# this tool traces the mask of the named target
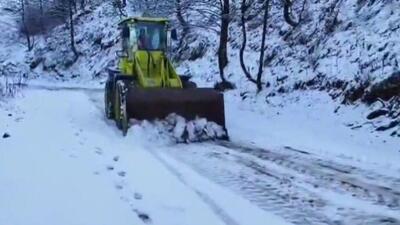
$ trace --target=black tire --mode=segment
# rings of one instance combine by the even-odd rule
[[[104,97],[105,105],[105,115],[107,119],[114,119],[114,110],[112,98],[112,89],[111,84],[110,82],[106,82]]]
[[[126,105],[126,92],[124,83],[121,81],[116,83],[115,104],[115,113],[116,111],[115,119],[117,126],[122,132],[125,137],[129,128],[129,119],[127,114]]]
[[[197,88],[197,84],[194,82],[187,80],[189,81],[183,81],[183,82],[182,84],[184,89],[193,89]]]

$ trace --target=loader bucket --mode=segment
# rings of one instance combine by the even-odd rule
[[[170,113],[175,113],[183,117],[188,120],[196,119],[196,117],[205,118],[209,121],[212,121],[226,129],[225,124],[225,118],[223,94],[213,89],[209,88],[181,89],[162,89],[160,88],[150,89],[132,88],[127,91],[126,99],[127,113],[129,118],[134,118],[140,120],[144,120],[165,119]]]

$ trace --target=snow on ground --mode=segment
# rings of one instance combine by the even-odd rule
[[[357,116],[358,111],[344,107],[334,114],[335,106],[330,97],[319,92],[309,92],[299,100],[299,96],[288,95],[284,106],[257,107],[239,101],[228,93],[226,97],[227,123],[231,142],[204,143],[197,145],[177,145],[159,148],[159,152],[165,153],[190,167],[222,186],[244,197],[262,209],[274,213],[295,224],[358,224],[363,225],[400,224],[400,165],[400,143],[398,138],[389,137],[383,134],[379,135],[367,129],[350,129],[346,122]]]
[[[1,106],[0,121],[0,131],[6,133],[11,137],[0,139],[0,209],[0,224],[67,224],[142,224],[147,223],[164,225],[211,224],[265,224],[266,220],[273,224],[288,224],[281,219],[252,205],[246,200],[225,189],[217,186],[185,166],[175,162],[167,156],[154,154],[154,143],[152,149],[146,149],[149,142],[140,138],[145,134],[140,132],[140,126],[131,129],[128,137],[124,138],[113,123],[104,119],[102,92],[83,90],[48,90],[28,89],[23,92],[23,96]]]
[[[337,162],[335,158],[328,158],[290,147],[269,149],[260,148],[249,145],[243,145],[223,142],[216,145],[208,143],[186,146],[181,145],[170,147],[163,150],[178,160],[188,165],[211,180],[247,198],[254,204],[267,211],[272,212],[296,224],[360,224],[364,225],[389,224],[399,224],[399,197],[400,179],[396,176],[392,176],[369,169],[365,170],[356,165]]]
[[[307,91],[309,92],[294,93],[271,99],[271,104],[267,104],[262,107],[256,104],[247,104],[242,102],[235,96],[227,95],[227,115],[228,127],[232,139],[239,142],[252,143],[266,147],[280,147],[284,145],[326,156],[351,160],[354,163],[358,163],[370,167],[376,166],[383,172],[399,174],[400,170],[400,144],[399,138],[374,132],[374,128],[351,129],[355,124],[349,125],[349,121],[357,121],[366,109],[359,107],[352,108],[347,106],[340,107],[328,95],[318,91]],[[235,118],[247,118],[239,120]]]
[[[129,224],[133,223],[170,224],[204,224],[263,225],[268,221],[274,225],[291,223],[300,224],[398,224],[400,175],[398,144],[397,139],[382,141],[386,137],[349,129],[342,122],[348,112],[344,111],[332,118],[332,104],[325,104],[329,97],[316,98],[311,92],[309,101],[293,101],[292,105],[276,113],[277,107],[266,111],[239,103],[228,94],[226,103],[227,121],[231,142],[193,143],[189,145],[178,145],[172,142],[169,136],[154,127],[161,126],[148,123],[134,124],[124,138],[113,122],[105,119],[103,112],[103,94],[102,90],[77,87],[66,88],[59,84],[53,88],[36,83],[22,92],[22,96],[0,105],[0,135],[7,134],[0,141],[0,183],[4,184],[0,188],[0,224],[44,224]]]
[[[275,147],[285,145],[314,152],[322,155],[326,154],[333,157],[339,156],[344,159],[350,159],[355,162],[376,164],[383,171],[390,169],[395,174],[399,172],[400,167],[398,163],[400,159],[400,142],[399,137],[389,135],[398,128],[394,128],[385,132],[376,132],[377,125],[366,120],[367,115],[373,110],[373,105],[369,107],[361,104],[351,105],[341,105],[341,99],[332,99],[328,92],[315,90],[292,91],[288,93],[280,93],[269,97],[266,93],[274,90],[268,88],[263,92],[257,94],[253,84],[239,77],[235,72],[232,78],[235,84],[239,84],[238,89],[225,93],[227,117],[227,127],[232,140],[258,144],[265,147]],[[210,81],[206,79],[214,70],[209,71],[210,58],[206,57],[189,65],[184,63],[179,69],[182,73],[187,69],[194,75],[193,79],[201,86],[210,86]],[[230,68],[237,70],[239,66],[237,62],[232,62]]]

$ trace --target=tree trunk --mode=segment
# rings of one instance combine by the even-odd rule
[[[30,32],[27,26],[26,27],[25,12],[25,0],[21,0],[21,16],[24,32],[25,30],[25,36],[27,40],[27,43],[28,51],[31,51],[33,48],[33,40],[31,40]]]
[[[250,72],[246,67],[244,60],[244,52],[247,44],[246,17],[246,13],[250,6],[246,4],[246,0],[242,0],[241,7],[241,24],[243,39],[242,45],[240,51],[240,62],[242,69],[245,74],[246,78],[253,83],[256,84],[257,90],[259,92],[263,90],[262,82],[262,78],[264,70],[264,62],[266,46],[266,37],[268,28],[268,24],[269,8],[270,0],[266,0],[264,8],[263,24],[262,35],[261,46],[259,60],[258,71],[255,80],[252,76]]]
[[[265,53],[266,47],[266,38],[268,27],[269,6],[270,1],[271,0],[267,0],[266,7],[265,5],[265,10],[263,20],[263,24],[262,39],[259,62],[259,68],[257,76],[257,87],[258,91],[261,91],[262,89],[262,80],[261,80],[263,72],[264,62]]]
[[[292,26],[295,27],[299,24],[298,23],[294,21],[293,20],[291,17],[292,15],[291,10],[292,12],[292,7],[293,3],[292,0],[283,0],[284,4],[284,9],[283,7],[284,14],[284,18],[287,23]]]
[[[43,0],[41,0],[39,1],[40,15],[40,19],[39,17],[40,22],[40,26],[42,34],[46,33],[45,32],[44,22],[43,19],[44,13],[43,4]]]
[[[245,15],[247,11],[249,6],[246,4],[246,0],[242,0],[241,7],[241,28],[243,37],[242,40],[242,44],[240,50],[240,55],[239,53],[240,59],[240,64],[245,75],[248,80],[254,83],[256,83],[256,80],[253,78],[252,77],[249,71],[246,67],[244,60],[244,52],[246,48],[247,42],[246,20],[246,16]]]
[[[218,60],[220,76],[222,82],[226,82],[224,71],[225,68],[228,64],[227,46],[228,42],[229,35],[230,13],[230,0],[223,0],[223,2],[221,2],[221,19],[220,36],[218,54]]]
[[[77,4],[76,0],[70,0],[70,3],[71,1],[73,6],[74,12],[77,12]]]
[[[71,49],[73,52],[76,58],[77,59],[79,55],[75,45],[75,36],[74,31],[73,14],[73,0],[69,0],[69,11],[70,29],[70,33]]]
[[[182,4],[181,0],[176,0],[176,15],[179,22],[182,27],[183,30],[182,33],[178,46],[178,50],[179,49],[183,46],[184,40],[188,34],[190,30],[189,26],[186,20],[184,19],[182,9]]]
[[[84,10],[85,6],[85,0],[81,0],[80,3],[81,10]]]

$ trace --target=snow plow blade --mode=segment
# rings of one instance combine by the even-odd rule
[[[211,88],[179,89],[163,89],[159,88],[151,89],[132,88],[127,91],[126,100],[127,113],[129,118],[134,118],[140,120],[144,120],[165,119],[169,114],[175,113],[183,117],[187,120],[193,120],[197,117],[204,118],[221,126],[226,130],[225,121],[224,99],[223,94]]]

